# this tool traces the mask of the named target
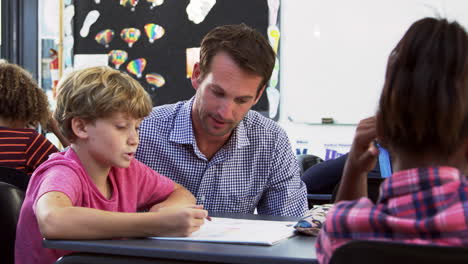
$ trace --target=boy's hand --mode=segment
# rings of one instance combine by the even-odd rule
[[[198,205],[191,205],[193,206],[183,208],[179,207],[165,207],[159,208],[157,214],[159,219],[158,221],[157,236],[188,236],[192,233],[200,229],[208,215],[208,211],[200,209],[204,206]]]

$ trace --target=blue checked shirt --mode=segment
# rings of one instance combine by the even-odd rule
[[[295,216],[302,216],[307,210],[306,188],[300,177],[298,163],[293,153],[287,136],[284,130],[273,121],[262,116],[254,111],[249,111],[245,117],[234,131],[228,142],[209,160],[198,149],[193,132],[191,117],[192,100],[152,108],[152,112],[142,123],[140,127],[140,144],[137,150],[136,158],[148,166],[187,188],[196,197],[199,204],[204,204],[204,208],[211,212],[222,212],[253,213],[256,207],[259,214]]]

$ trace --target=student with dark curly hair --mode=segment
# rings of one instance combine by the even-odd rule
[[[4,61],[0,63],[0,166],[15,168],[31,175],[35,168],[47,159],[50,154],[59,151],[56,147],[42,135],[37,132],[34,128],[40,124],[44,127],[48,126],[51,117],[49,109],[46,95],[29,73],[19,66],[14,64]]]

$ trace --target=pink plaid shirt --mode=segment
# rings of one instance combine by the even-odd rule
[[[373,204],[367,197],[354,201],[344,201],[336,204],[327,215],[327,220],[319,235],[316,246],[317,250],[317,256],[319,263],[328,263],[335,249],[351,240],[392,240],[418,244],[431,244],[461,246],[468,246],[468,182],[457,169],[449,167],[432,167],[406,170],[395,173],[384,181],[380,188],[380,196],[377,204]]]

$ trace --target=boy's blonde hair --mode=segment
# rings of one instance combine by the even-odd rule
[[[69,140],[73,141],[75,137],[71,127],[71,121],[75,116],[91,122],[99,118],[105,118],[117,112],[124,112],[135,118],[142,118],[148,115],[152,108],[152,103],[148,94],[140,84],[127,74],[121,72],[108,67],[93,67],[76,71],[71,73],[59,82],[58,87],[57,104],[55,112],[55,117],[58,122],[62,132]]]

